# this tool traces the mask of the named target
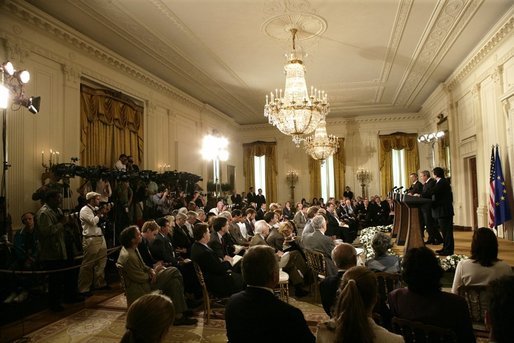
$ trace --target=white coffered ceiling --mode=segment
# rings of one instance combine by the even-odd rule
[[[292,48],[287,28],[293,25],[300,29],[300,44],[308,54],[305,64],[307,84],[327,91],[331,105],[330,117],[350,117],[359,115],[412,112],[417,111],[436,86],[447,78],[450,74],[512,5],[512,0],[279,0],[271,1],[253,0],[26,0],[31,4],[105,46],[171,84],[228,115],[241,124],[263,123],[267,120],[263,115],[264,95],[277,88],[284,88],[284,55]]]

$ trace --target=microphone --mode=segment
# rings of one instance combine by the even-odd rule
[[[391,191],[392,192],[394,192],[397,188],[397,186],[394,186]]]
[[[406,189],[404,192],[404,194],[408,192],[409,190],[410,189]]]
[[[397,188],[397,191],[399,191],[405,187],[401,186]]]

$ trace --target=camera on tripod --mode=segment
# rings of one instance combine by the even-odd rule
[[[79,218],[80,217],[80,213],[79,212],[75,212],[63,211],[64,216],[68,221],[71,220],[75,220]]]

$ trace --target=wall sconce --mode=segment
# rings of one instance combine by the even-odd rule
[[[52,166],[60,163],[60,152],[50,149],[50,154],[48,159],[48,163],[46,163],[45,158],[45,150],[42,150],[41,155],[41,163],[47,172]]]
[[[362,196],[363,198],[366,197],[366,186],[371,180],[371,172],[367,170],[363,169],[359,169],[356,173],[357,180],[360,182],[362,192]]]
[[[297,183],[298,179],[298,173],[294,170],[289,170],[286,176],[286,181],[287,179],[290,189],[290,198],[292,203],[294,203],[294,194],[295,184]]]

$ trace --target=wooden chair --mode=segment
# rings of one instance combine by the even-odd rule
[[[206,283],[204,278],[203,273],[200,267],[196,262],[192,262],[194,267],[195,272],[201,287],[202,287],[203,302],[204,310],[204,316],[206,319],[206,324],[208,324],[212,313],[213,316],[223,316],[223,314],[218,313],[214,312],[213,307],[217,305],[217,307],[223,307],[226,302],[226,298],[221,299],[214,296],[208,291]]]
[[[379,314],[380,322],[375,321],[380,325],[390,329],[391,325],[391,315],[389,310],[388,299],[388,294],[395,289],[402,287],[401,275],[397,273],[376,272],[375,274],[377,278],[377,290],[378,292],[377,301],[373,310],[374,314]]]
[[[483,337],[489,337],[489,331],[485,324],[485,312],[487,309],[486,292],[487,286],[461,286],[458,290],[458,294],[464,298],[465,298],[468,305],[469,310],[471,319],[473,324],[473,328],[476,336]]]
[[[275,288],[275,292],[281,300],[287,303],[289,303],[289,275],[285,272],[280,269],[279,275],[279,279],[278,288]]]
[[[122,264],[116,263],[116,268],[117,268],[120,279],[120,283],[122,287],[123,291],[127,301],[127,309],[130,305],[129,300],[127,296],[126,287],[126,282],[127,278],[126,273]]]
[[[401,319],[397,317],[392,317],[392,331],[403,336],[405,343],[438,343],[436,342],[445,343],[450,343],[457,342],[457,336],[452,330],[431,325],[424,324],[419,322],[410,321],[405,319]]]
[[[304,251],[307,260],[307,264],[313,271],[316,278],[316,282],[312,284],[315,287],[314,292],[314,301],[316,302],[318,298],[319,294],[319,284],[327,275],[326,263],[324,255],[322,253],[308,249],[305,249]]]

